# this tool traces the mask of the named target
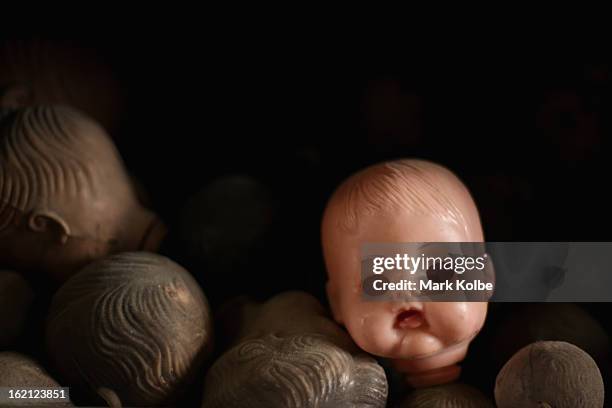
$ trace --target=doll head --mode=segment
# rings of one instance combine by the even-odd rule
[[[383,369],[370,357],[363,355],[354,355],[338,347],[321,336],[310,334],[295,334],[288,336],[279,336],[270,334],[263,337],[245,341],[231,349],[215,362],[206,378],[203,408],[264,407],[319,407],[323,408],[364,407],[385,407],[387,399],[387,383]]]
[[[522,407],[549,407],[562,408],[585,407],[599,408],[604,406],[604,385],[601,373],[597,365],[590,355],[580,348],[570,343],[559,341],[539,341],[526,346],[513,355],[500,371],[496,379],[494,393],[497,406],[501,408]]]
[[[166,406],[185,391],[212,350],[213,344],[213,329],[210,309],[204,293],[188,271],[169,259],[159,255],[143,252],[128,252],[110,256],[92,263],[68,280],[55,294],[49,310],[45,334],[48,353],[59,374],[70,384],[102,397],[110,406]]]
[[[48,272],[62,280],[80,267],[92,260],[114,252],[141,250],[156,251],[164,231],[163,225],[155,214],[142,207],[137,198],[116,148],[104,130],[92,120],[77,111],[66,107],[38,106],[5,113],[0,120],[0,264],[19,270],[39,270]]]
[[[258,338],[271,333],[281,336],[309,333],[324,336],[326,340],[342,348],[355,352],[359,351],[343,329],[330,318],[327,311],[316,298],[306,292],[296,291],[288,291],[277,295],[263,303],[256,302],[243,297],[237,298],[225,304],[218,316],[220,325],[229,344],[234,345],[247,339]]]
[[[494,404],[478,389],[466,384],[458,383],[451,383],[413,390],[398,406],[398,408],[427,408],[431,407],[448,408],[495,408]]]
[[[323,252],[328,273],[327,291],[334,318],[346,327],[354,341],[367,352],[395,360],[398,369],[408,374],[407,380],[415,386],[435,384],[453,380],[460,373],[456,363],[464,358],[470,342],[483,326],[487,308],[487,302],[367,301],[362,298],[360,248],[366,243],[453,242],[483,242],[483,236],[477,209],[467,189],[455,175],[441,166],[421,160],[399,160],[375,165],[353,175],[338,188],[330,200],[323,216],[322,229]]]
[[[249,302],[242,298],[228,303],[220,315],[221,325],[232,347],[216,361],[208,373],[205,384],[203,407],[340,407],[385,407],[387,399],[387,382],[384,371],[376,361],[357,348],[347,335],[345,331],[329,318],[323,306],[312,296],[303,292],[291,291],[282,293],[263,303]]]

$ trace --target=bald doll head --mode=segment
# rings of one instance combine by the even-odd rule
[[[365,351],[394,360],[398,369],[407,373],[409,382],[416,386],[441,383],[453,380],[460,374],[456,363],[464,358],[470,342],[483,326],[487,308],[487,302],[366,301],[362,296],[360,250],[365,243],[451,242],[483,242],[483,235],[477,209],[467,189],[455,175],[444,167],[423,160],[399,160],[371,166],[351,176],[333,194],[324,213],[322,225],[322,239],[324,256],[329,278],[327,286],[329,300],[335,319],[346,327],[354,341]]]

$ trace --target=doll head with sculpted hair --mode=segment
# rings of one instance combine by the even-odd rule
[[[89,262],[111,253],[135,250],[156,251],[165,230],[163,225],[155,214],[141,206],[116,148],[102,127],[85,115],[68,107],[54,106],[35,106],[0,114],[0,265],[18,270],[30,270],[47,272],[62,280]]]
[[[366,408],[385,407],[387,399],[387,383],[383,369],[371,357],[364,355],[354,355],[336,345],[321,335],[307,333],[282,336],[271,334],[258,338],[248,339],[231,349],[215,362],[206,378],[203,408],[264,407],[277,407]]]
[[[322,224],[322,243],[328,278],[327,291],[334,318],[346,327],[354,341],[364,350],[372,354],[392,359],[397,369],[405,373],[407,381],[414,386],[423,386],[452,381],[459,376],[460,370],[456,363],[464,358],[470,342],[480,330],[486,317],[487,302],[366,301],[362,297],[360,248],[367,243],[463,242],[483,242],[483,234],[477,209],[467,189],[455,175],[444,167],[427,161],[406,159],[388,162],[369,167],[355,174],[340,185],[331,198],[324,213]]]
[[[312,296],[303,292],[289,291],[277,295],[263,303],[254,302],[244,298],[239,298],[227,303],[219,314],[220,328],[231,347],[214,364],[208,372],[205,381],[203,408],[262,407],[315,407],[328,408],[359,407],[367,408],[386,407],[388,384],[383,368],[372,358],[357,348],[343,329],[330,319],[325,308]]]

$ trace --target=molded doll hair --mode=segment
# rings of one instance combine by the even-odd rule
[[[285,336],[270,334],[260,338],[247,340],[231,349],[215,362],[206,378],[203,408],[262,407],[315,407],[319,408],[368,407],[384,407],[387,399],[387,381],[383,369],[371,358],[365,355],[355,356],[330,342],[325,337],[313,334],[304,334]]]
[[[459,383],[452,383],[418,389],[411,392],[403,402],[398,405],[398,408],[426,408],[430,407],[445,408],[495,408],[493,402],[477,389],[465,384]]]
[[[61,195],[67,200],[86,195],[88,199],[95,197],[99,181],[107,177],[108,165],[99,168],[95,163],[115,159],[115,164],[122,168],[118,153],[109,137],[99,125],[81,113],[68,107],[50,106],[38,106],[22,109],[0,116],[0,232],[14,223],[17,216],[33,212],[34,217],[29,220],[30,227],[35,230],[43,227],[43,220],[37,217],[39,210],[47,210],[53,208],[54,200]],[[101,149],[107,149],[111,154],[102,155]]]
[[[145,252],[117,254],[92,263],[68,280],[54,296],[47,321],[46,341],[49,351],[59,369],[71,383],[87,385],[111,404],[118,399],[126,405],[158,405],[172,399],[191,378],[212,347],[212,324],[207,300],[198,285],[188,272],[168,258]]]
[[[334,194],[334,197],[345,196],[343,207],[339,210],[344,214],[338,224],[341,229],[350,233],[356,232],[359,225],[359,219],[363,216],[368,216],[391,210],[403,210],[411,212],[432,215],[460,225],[468,225],[466,220],[479,220],[476,210],[471,211],[467,208],[461,208],[452,197],[451,190],[469,195],[466,189],[461,182],[452,172],[441,166],[427,161],[410,159],[404,159],[395,161],[386,162],[369,167],[353,175],[342,184]]]

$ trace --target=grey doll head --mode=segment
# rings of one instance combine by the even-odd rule
[[[308,293],[300,291],[287,291],[279,294],[262,303],[256,302],[243,297],[236,298],[226,303],[217,314],[219,326],[228,344],[234,345],[247,339],[259,338],[272,333],[281,336],[309,333],[324,336],[326,340],[346,350],[353,352],[358,350],[346,332],[330,318],[329,313],[317,299]]]
[[[376,361],[359,350],[350,339],[346,332],[330,319],[327,312],[317,299],[305,292],[289,291],[276,295],[262,304],[241,298],[227,304],[219,315],[220,325],[232,347],[215,362],[206,379],[203,407],[385,407],[387,396],[387,381],[383,369]]]
[[[92,119],[73,109],[59,106],[37,106],[18,110],[4,115],[0,121],[0,264],[19,270],[36,270],[50,273],[62,281],[90,261],[111,253],[134,250],[157,250],[164,228],[157,216],[140,205],[118,152],[105,131]]]
[[[417,389],[411,392],[398,406],[398,408],[428,408],[432,407],[443,408],[494,408],[494,404],[483,394],[477,389],[465,384],[457,383],[451,383],[425,388]]]
[[[365,355],[353,355],[321,336],[312,334],[298,334],[283,336],[270,334],[263,337],[244,341],[227,352],[213,365],[206,378],[203,404],[203,408],[262,407],[304,407],[314,408],[385,407],[387,398],[387,381],[383,369],[371,358]]]
[[[580,407],[599,408],[604,406],[604,386],[601,374],[596,363],[585,351],[567,342],[551,341],[543,341],[533,343],[519,350],[505,365],[497,376],[495,386],[495,399],[498,407],[502,408],[523,407],[542,407],[571,408]]]
[[[114,255],[93,263],[68,280],[54,296],[47,320],[46,340],[49,354],[60,372],[68,383],[85,386],[111,404],[156,406],[173,400],[191,380],[211,350],[212,340],[212,328],[209,308],[204,294],[189,273],[177,264],[162,256],[141,252]]]

